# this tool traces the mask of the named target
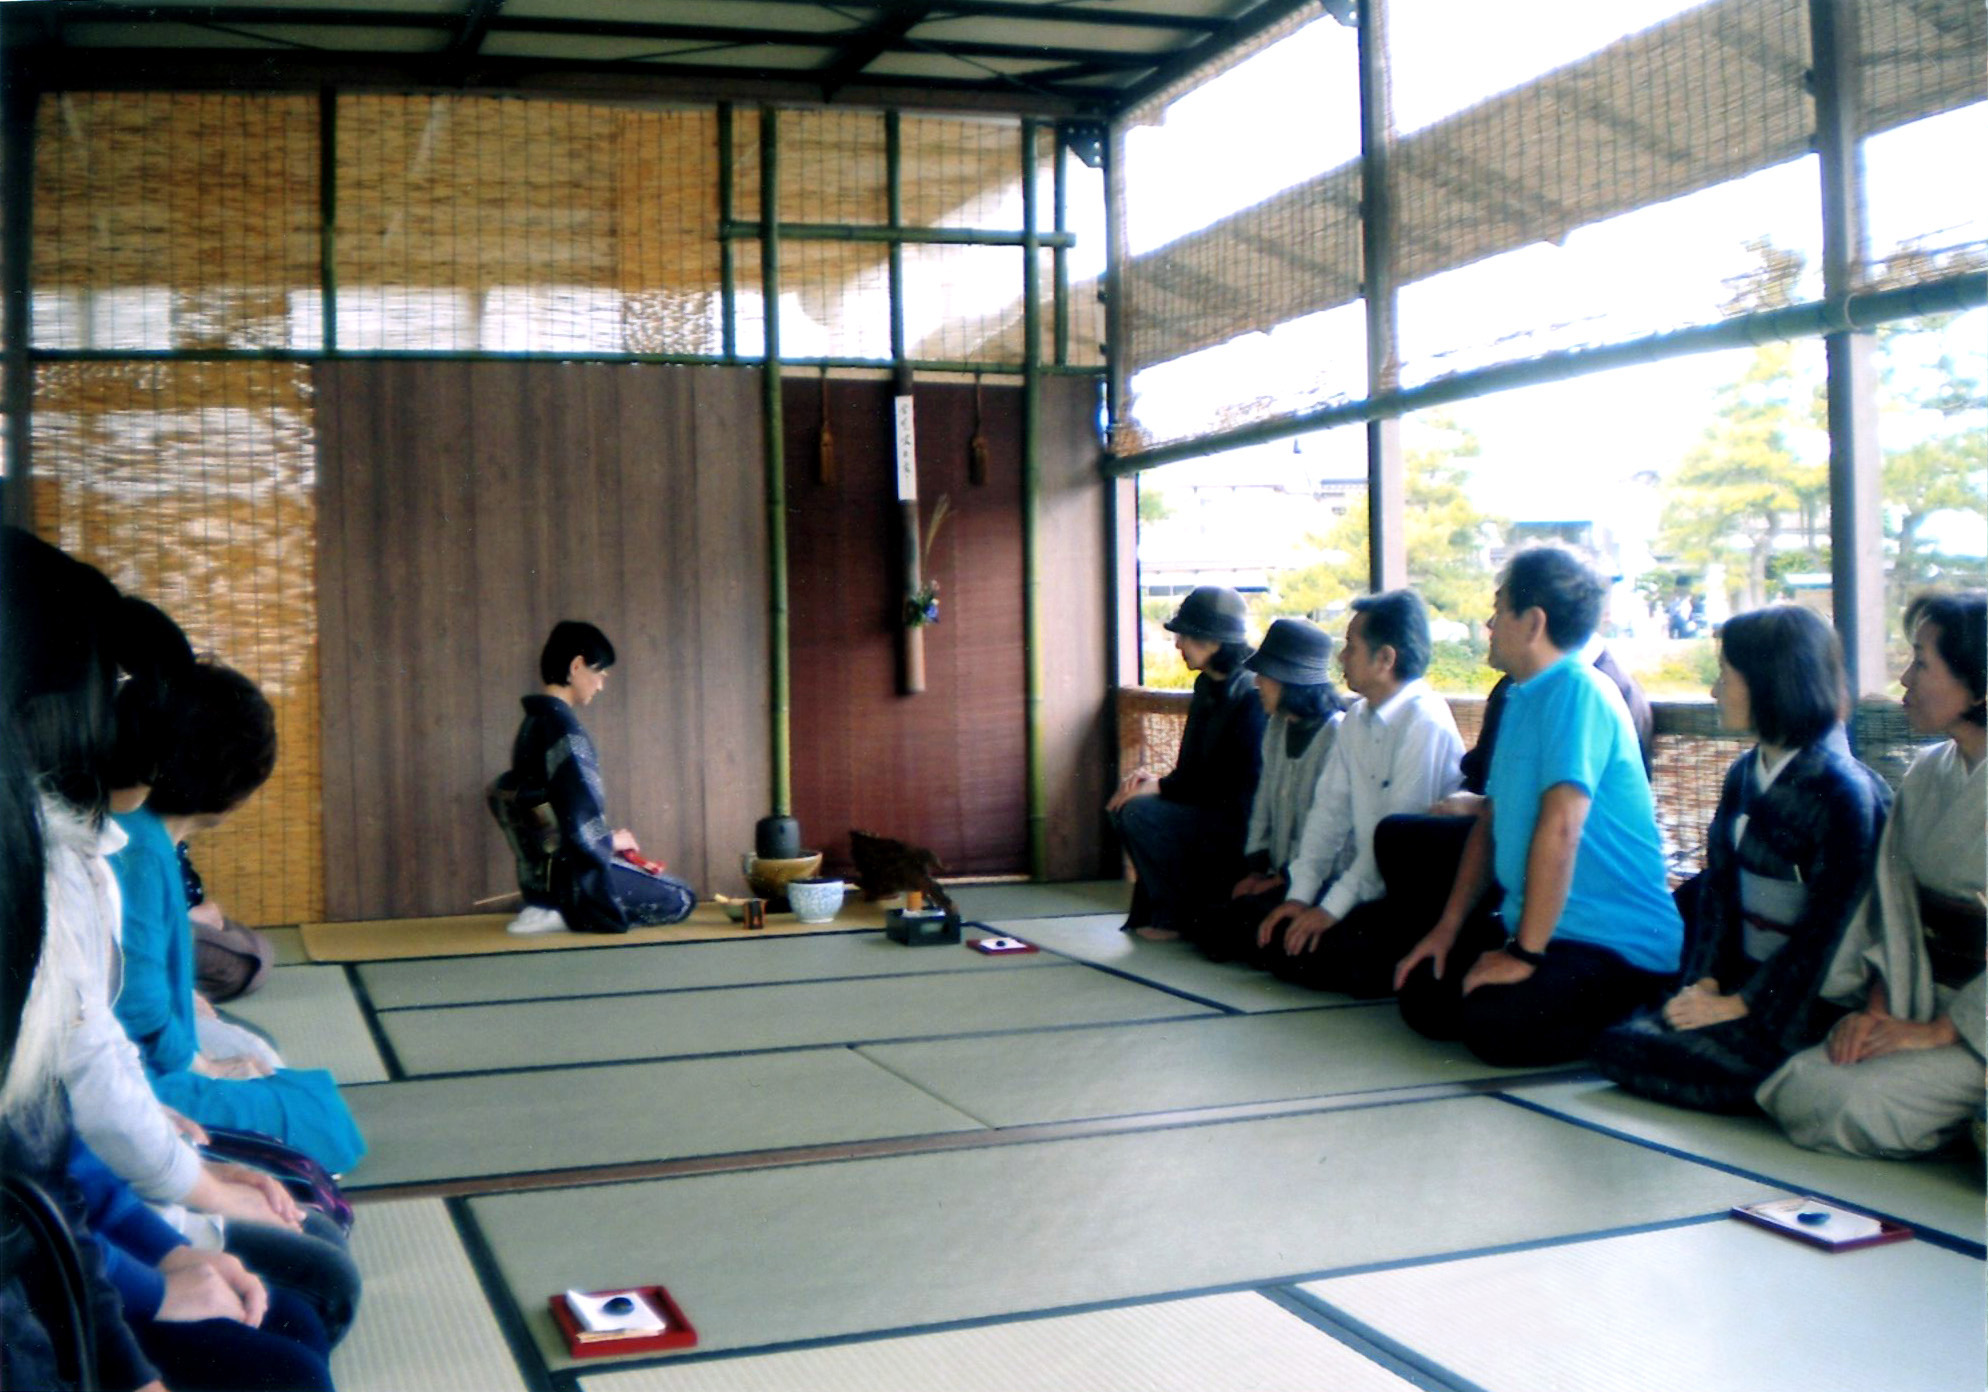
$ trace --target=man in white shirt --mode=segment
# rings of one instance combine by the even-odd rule
[[[1374,853],[1374,828],[1385,816],[1424,809],[1460,788],[1463,745],[1447,702],[1422,679],[1432,649],[1426,610],[1413,591],[1399,590],[1355,599],[1340,656],[1346,685],[1358,698],[1344,715],[1306,818],[1301,843],[1291,865],[1288,898],[1265,918],[1257,931],[1258,962],[1281,978],[1311,987],[1369,998],[1391,994],[1394,966],[1416,937],[1410,924],[1406,940],[1383,904],[1384,885]]]

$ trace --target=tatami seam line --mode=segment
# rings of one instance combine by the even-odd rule
[[[1055,966],[1074,966],[1080,964],[1066,959],[1029,968],[968,966],[881,973],[856,973],[767,981],[721,982],[704,985],[646,987],[581,991],[561,994],[377,1006],[381,1014],[397,1014],[421,1011],[540,1004],[659,995],[683,995],[736,990],[922,978],[941,976],[961,976],[988,971],[1040,970]]]
[[[588,1372],[648,1368],[694,1362],[711,1362],[920,1336],[1234,1293],[1291,1292],[1294,1299],[1309,1298],[1295,1288],[1309,1283],[1388,1270],[1431,1265],[1656,1232],[1726,1220],[1729,1214],[1723,1211],[1561,1235],[1271,1277],[1154,1292],[1099,1301],[1075,1303],[765,1344],[616,1361],[596,1369],[559,1370],[583,1376]],[[1437,1384],[1441,1392],[1482,1392],[1469,1383]]]
[[[1939,1247],[1979,1260],[1988,1260],[1988,1249],[1983,1243],[1893,1214],[1856,1200],[1829,1193],[1727,1161],[1720,1160],[1551,1108],[1544,1104],[1502,1093],[1494,1094],[1500,1101],[1674,1158],[1686,1160],[1736,1176],[1838,1204],[1909,1226],[1917,1237]]]

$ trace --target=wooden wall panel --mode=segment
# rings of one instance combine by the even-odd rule
[[[1101,480],[1098,468],[1099,387],[1093,379],[1049,378],[1041,391],[1040,463],[1042,480],[1039,525],[1044,622],[1044,754],[1047,790],[1047,876],[1053,880],[1115,876],[1120,870],[1109,849],[1103,806],[1116,780],[1110,692],[1115,683],[1106,605],[1111,554],[1105,491],[1115,485]]]
[[[614,639],[620,658],[603,695],[583,715],[603,755],[612,819],[635,830],[646,848],[707,893],[737,877],[736,854],[771,801],[766,756],[765,532],[757,500],[761,479],[756,377],[742,370],[500,362],[350,361],[318,368],[319,400],[329,403],[320,436],[328,915],[342,919],[466,912],[473,900],[513,887],[512,868],[481,801],[484,785],[507,764],[522,695],[537,688],[536,653],[557,618],[590,618]]]
[[[982,393],[991,467],[984,487],[968,482],[968,444],[974,432],[974,390],[968,385],[920,384],[916,391],[920,492],[925,518],[944,494],[953,509],[927,564],[940,586],[941,621],[925,630],[927,690],[919,696],[899,695],[902,574],[892,459],[891,387],[881,382],[835,381],[826,384],[827,410],[835,441],[836,478],[827,484],[817,478],[823,387],[796,377],[786,391],[794,714],[794,803],[806,839],[846,865],[848,830],[860,828],[928,845],[958,874],[1010,873],[1026,869],[1024,689],[1021,590],[1019,391],[989,386]]]

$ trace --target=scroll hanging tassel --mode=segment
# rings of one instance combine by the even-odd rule
[[[985,486],[987,481],[989,448],[984,432],[981,378],[976,374],[974,385],[975,415],[974,432],[969,443],[969,483],[973,486]]]
[[[817,483],[825,486],[834,484],[836,477],[835,442],[830,423],[828,409],[827,378],[825,370],[821,379],[821,427],[818,439]]]

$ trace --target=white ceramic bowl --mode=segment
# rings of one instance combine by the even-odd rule
[[[798,921],[809,924],[830,922],[835,918],[842,904],[847,886],[842,880],[823,880],[797,879],[787,882],[786,890],[789,903]]]

